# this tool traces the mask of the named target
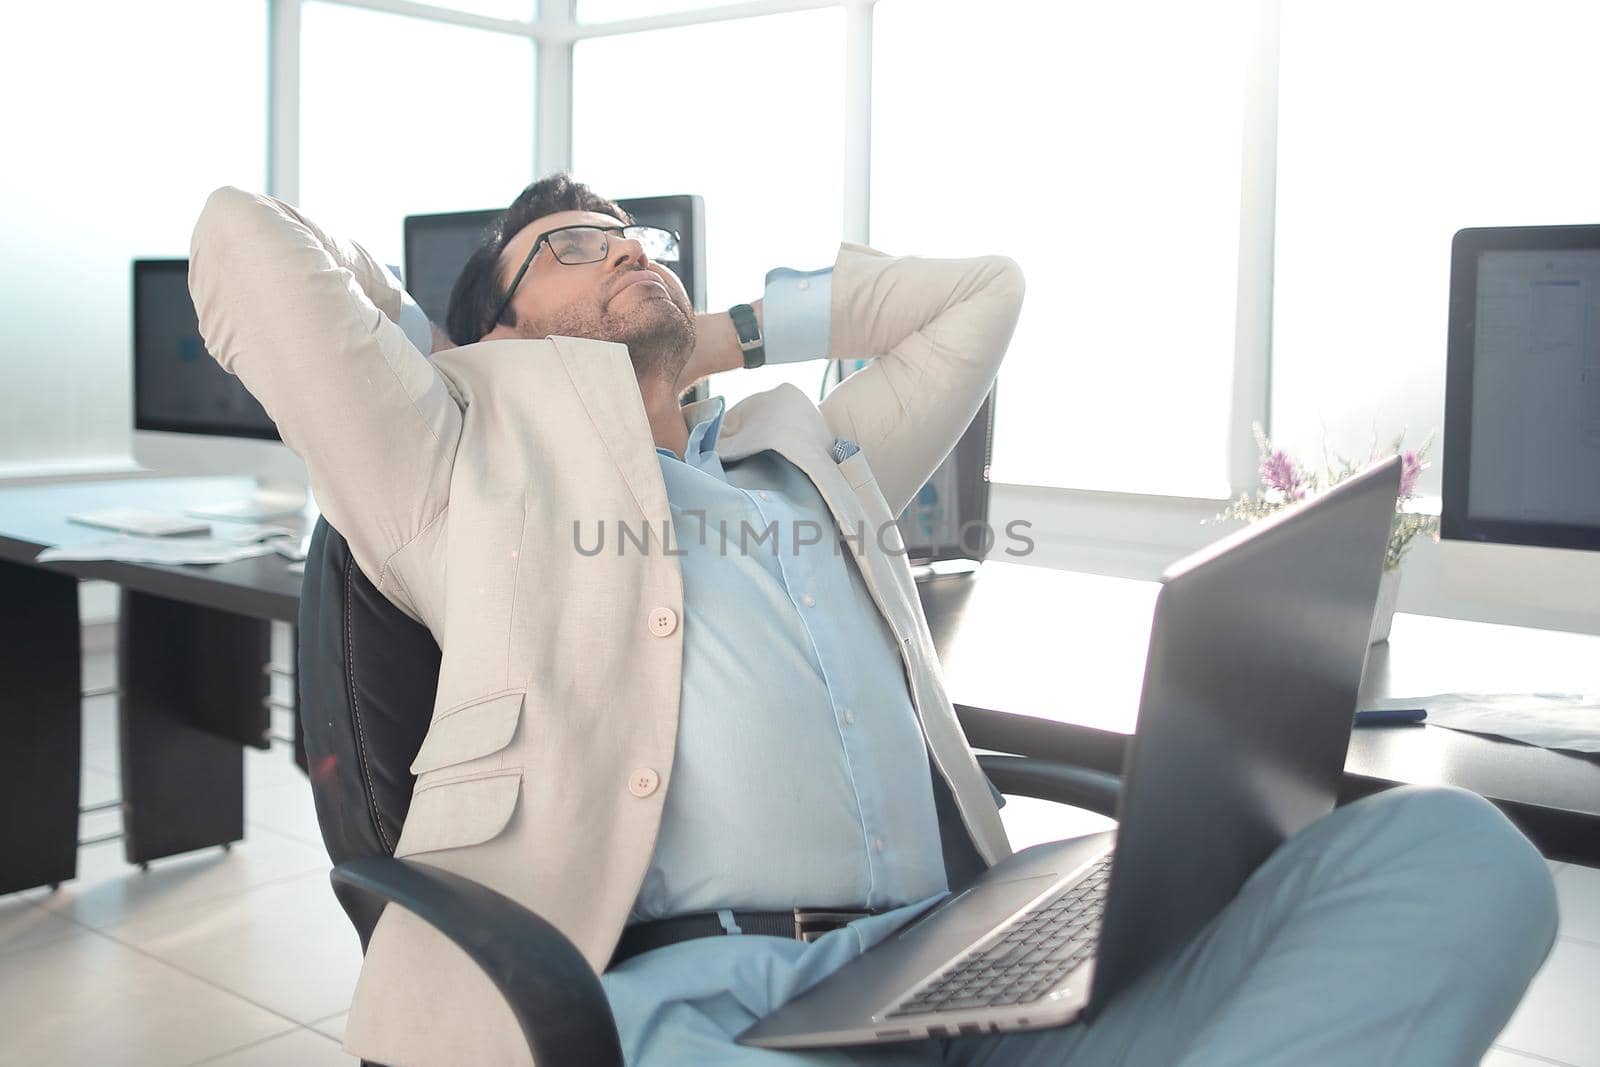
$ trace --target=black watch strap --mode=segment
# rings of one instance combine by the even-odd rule
[[[748,304],[739,304],[729,309],[729,314],[735,327],[743,357],[745,369],[752,369],[764,365],[766,358],[763,338],[752,306]]]

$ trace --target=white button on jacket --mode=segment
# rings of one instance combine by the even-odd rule
[[[655,770],[648,768],[641,768],[634,771],[629,778],[629,790],[632,795],[639,798],[646,798],[653,794],[659,786],[659,776]]]

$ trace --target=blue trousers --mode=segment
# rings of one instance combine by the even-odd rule
[[[781,1052],[738,1047],[733,1036],[797,992],[817,982],[899,924],[895,913],[864,920],[808,944],[778,938],[733,936],[685,942],[633,958],[602,977],[630,1066],[905,1067],[941,1064],[1002,1067],[1121,1065],[1128,1067],[1474,1066],[1506,1022],[1555,940],[1557,903],[1549,870],[1530,843],[1488,801],[1456,789],[1400,788],[1338,808],[1285,843],[1249,880],[1229,906],[1187,945],[1106,1006],[1092,1023],[1026,1033],[802,1052]]]

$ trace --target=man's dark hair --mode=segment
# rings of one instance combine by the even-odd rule
[[[505,284],[500,275],[500,257],[507,243],[533,220],[559,211],[588,211],[608,214],[630,225],[634,219],[615,202],[596,194],[565,172],[553,174],[530,184],[485,230],[481,242],[456,279],[449,300],[444,329],[453,343],[459,346],[477,342],[498,324],[515,325],[515,311],[508,305],[497,322],[488,321],[505,297]]]

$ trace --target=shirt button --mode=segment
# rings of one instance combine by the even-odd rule
[[[632,796],[640,798],[648,797],[656,791],[659,785],[659,775],[652,768],[641,768],[631,772],[627,785]]]
[[[815,605],[815,600],[813,596],[809,594],[804,594],[801,599],[803,604],[808,607],[811,607]]]
[[[798,289],[803,290],[809,290],[810,283],[808,279],[800,279],[797,284]]]
[[[883,852],[885,845],[883,838],[880,836],[876,836],[873,841],[874,850],[880,853]]]
[[[766,491],[759,491],[758,494],[759,498],[764,501],[770,501],[770,494]]]
[[[845,709],[843,716],[843,721],[848,725],[854,724],[855,716],[852,709]]]
[[[677,615],[673,610],[667,607],[659,607],[651,611],[648,621],[649,628],[652,634],[659,637],[664,637],[669,635],[675,630],[677,622]]]

